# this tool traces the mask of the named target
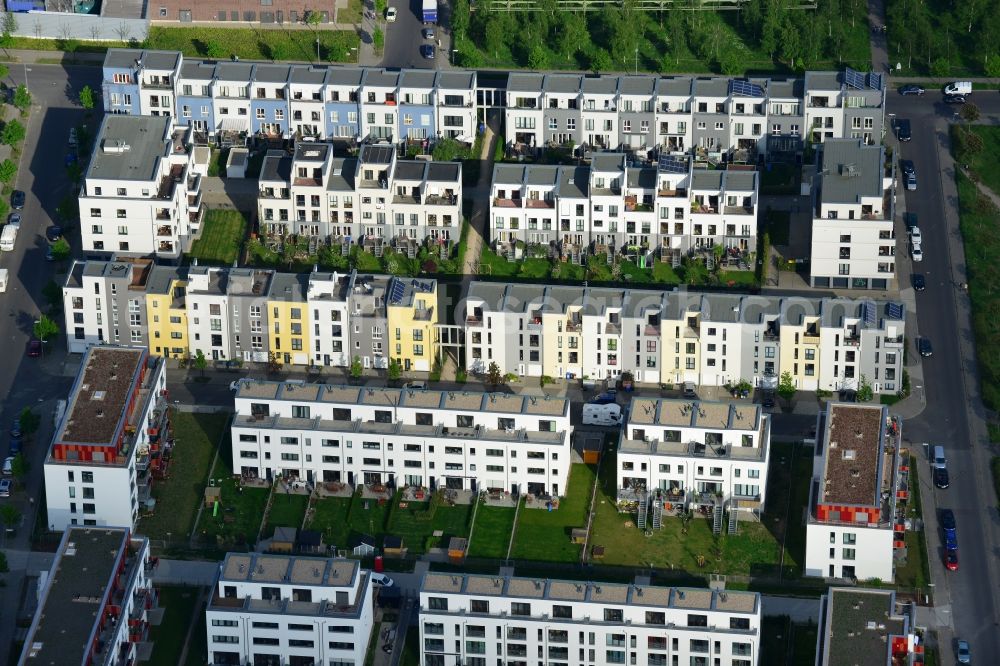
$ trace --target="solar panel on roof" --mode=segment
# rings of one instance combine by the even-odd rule
[[[405,292],[405,285],[402,283],[397,281],[393,283],[390,295],[390,300],[393,302],[399,302],[402,298]]]
[[[897,303],[888,303],[886,308],[887,312],[887,316],[891,319],[897,320],[902,319],[903,311],[902,305]]]
[[[845,70],[845,81],[848,86],[860,90],[865,88],[865,77],[862,73],[847,67]]]
[[[882,74],[874,72],[870,72],[868,75],[868,85],[871,89],[876,90],[881,90],[883,86],[883,79]]]
[[[762,87],[756,84],[746,80],[741,80],[735,79],[730,81],[729,90],[732,95],[756,97],[763,97],[764,95]]]
[[[862,305],[862,314],[864,322],[867,326],[874,326],[876,323],[876,314],[874,304],[869,302],[864,302]]]
[[[684,174],[688,172],[687,160],[682,160],[670,155],[664,155],[659,157],[658,166],[660,172]]]

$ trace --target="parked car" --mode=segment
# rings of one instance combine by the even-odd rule
[[[46,261],[51,262],[55,261],[55,256],[51,245],[46,246],[46,247],[46,252],[45,257]]]
[[[33,338],[29,340],[27,345],[26,354],[29,357],[33,358],[40,357],[42,353],[42,344],[40,340]]]
[[[921,291],[925,290],[926,286],[926,280],[924,274],[920,273],[913,273],[912,276],[912,282],[913,286],[916,291]]]
[[[8,217],[7,223],[11,225],[20,225],[22,218],[21,213],[17,212],[12,212]]]
[[[20,190],[14,190],[11,196],[11,205],[15,210],[19,210],[23,208],[25,201],[26,196],[24,192]]]
[[[617,403],[617,391],[613,389],[602,393],[590,400],[590,403],[600,405]]]
[[[947,570],[952,571],[958,571],[958,554],[957,549],[946,549],[944,552],[944,564]]]
[[[435,33],[433,28],[426,27],[422,29],[422,35],[425,40],[435,40]]]
[[[422,381],[411,381],[403,385],[403,388],[407,389],[418,390],[422,390],[426,389],[426,383]]]
[[[909,230],[910,234],[911,241],[915,244],[919,245],[922,244],[922,232],[918,225]]]
[[[248,383],[252,381],[250,378],[242,378],[235,380],[230,383],[230,390],[235,393],[244,383]]]
[[[953,549],[957,550],[957,527],[954,512],[950,509],[941,509],[939,513],[939,522],[945,542],[946,549]]]
[[[917,341],[917,345],[919,353],[923,357],[930,357],[933,353],[931,341],[925,337],[920,337]]]
[[[956,657],[958,662],[964,664],[971,664],[971,654],[970,647],[968,642],[961,639],[957,641]]]
[[[2,474],[6,476],[12,475],[12,469],[15,456],[8,456],[4,461],[2,469]]]
[[[955,95],[948,95],[944,96],[943,101],[947,104],[965,104],[967,100],[966,101],[966,96],[957,94]]]
[[[397,18],[397,11],[395,7],[388,7],[385,14],[385,18],[387,22],[395,22]]]
[[[969,95],[973,92],[972,81],[956,81],[946,85],[943,89],[943,93],[946,95]]]
[[[12,483],[10,479],[0,479],[0,497],[10,497]]]
[[[683,389],[683,397],[687,399],[692,399],[697,398],[696,388],[694,382],[684,382]]]
[[[900,163],[901,168],[904,174],[910,174],[915,173],[915,167],[913,161],[903,159]]]
[[[896,131],[897,139],[902,142],[907,142],[911,140],[912,136],[910,121],[907,119],[898,119],[896,122]]]
[[[918,226],[918,219],[916,213],[910,212],[906,212],[903,217],[904,223],[908,231],[909,230]]]
[[[66,154],[64,160],[64,164],[67,168],[78,162],[78,155],[74,152],[70,152]]]
[[[905,186],[906,190],[911,191],[915,191],[917,188],[917,182],[916,178],[915,173],[909,173],[904,175]]]
[[[435,59],[435,48],[433,45],[425,44],[420,47],[420,51],[423,58],[428,59]]]
[[[76,148],[78,144],[77,129],[76,127],[70,127],[68,135],[68,145],[72,148]]]
[[[946,489],[950,486],[949,479],[949,475],[946,467],[936,467],[933,471],[933,479],[935,487],[942,489]]]
[[[394,586],[394,581],[389,577],[384,574],[380,573],[372,572],[371,577],[372,583],[377,586],[386,588]]]
[[[899,87],[899,94],[906,96],[911,95],[922,95],[925,93],[925,89],[919,85],[913,84],[910,84]]]
[[[61,226],[53,225],[49,227],[45,231],[46,238],[50,243],[54,243],[60,239],[63,234],[63,230]]]
[[[22,434],[20,418],[18,417],[12,421],[12,423],[10,431],[10,435],[13,436],[20,437]]]
[[[922,262],[923,256],[921,245],[918,243],[913,243],[911,250],[911,257],[914,262]]]

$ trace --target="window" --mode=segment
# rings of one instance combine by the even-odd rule
[[[512,602],[511,607],[511,615],[524,616],[530,616],[531,612],[531,607],[530,603],[516,602]]]
[[[619,623],[623,621],[623,611],[620,609],[616,609],[606,608],[604,611],[604,622],[614,622]]]
[[[431,610],[435,610],[448,611],[448,598],[432,597],[428,597],[428,608]]]

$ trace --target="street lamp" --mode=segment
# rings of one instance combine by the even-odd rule
[[[320,40],[317,36],[316,40],[317,65],[318,64],[319,64],[321,60],[320,55]]]
[[[459,53],[458,49],[452,49],[452,59],[451,63],[453,67],[454,65],[455,67],[457,54]]]

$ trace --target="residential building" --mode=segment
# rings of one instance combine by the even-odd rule
[[[152,355],[186,359],[201,353],[208,360],[347,367],[355,357],[366,368],[386,369],[391,358],[397,359],[404,370],[430,371],[438,352],[438,292],[436,280],[335,273],[280,273],[269,269],[208,267],[196,264],[186,267],[161,266],[148,259],[114,258],[109,261],[77,260],[69,270],[63,290],[68,352],[81,354],[94,344],[120,343],[146,347]]]
[[[917,666],[924,663],[925,639],[924,630],[916,625],[914,602],[897,600],[895,590],[832,587],[821,599],[816,659],[815,666]]]
[[[903,546],[903,540],[908,459],[900,455],[902,422],[898,417],[890,416],[887,406],[830,402],[818,418],[806,537],[805,575],[834,579],[894,581],[894,549]]]
[[[335,157],[332,144],[300,141],[291,156],[283,151],[271,151],[264,160],[260,181],[258,215],[263,233],[271,235],[291,234],[327,238],[343,252],[349,252],[352,243],[356,243],[380,256],[387,244],[413,258],[423,243],[436,252],[441,247],[449,248],[460,237],[462,189],[461,164],[398,159],[395,149],[382,145],[364,145],[356,158]]]
[[[725,510],[736,520],[735,512],[743,511],[759,515],[766,500],[770,442],[770,417],[756,404],[637,398],[632,401],[627,420],[621,433],[616,460],[619,498],[650,505],[639,509],[640,520],[650,509],[661,516],[664,509],[706,507],[720,514]]]
[[[220,565],[217,579],[205,613],[208,651],[206,662],[214,665],[273,664],[304,666],[311,664],[362,664],[365,660],[373,626],[373,587],[369,571],[362,570],[358,561],[345,559],[247,553],[228,553]]]
[[[828,139],[841,138],[860,139],[866,145],[878,145],[885,131],[884,116],[886,87],[884,75],[872,72],[866,74],[847,68],[842,72],[806,72],[804,76],[804,102],[802,110],[804,114],[805,141],[812,143],[825,143]]]
[[[750,592],[653,586],[646,583],[629,584],[538,579],[498,575],[428,573],[420,581],[420,666],[482,666],[499,662],[514,666],[525,666],[540,657],[545,663],[669,665],[673,663],[728,666],[756,666],[759,662],[761,607],[759,594]]]
[[[39,579],[38,603],[17,663],[21,666],[37,664],[87,664],[109,666],[126,666],[148,657],[154,646],[149,642],[150,612],[156,608],[158,595],[150,577],[151,567],[148,539],[133,536],[125,527],[70,527],[64,532],[50,570]]]
[[[150,11],[149,18],[156,24],[165,24],[171,27],[180,27],[189,26],[193,23],[206,25],[221,24],[225,27],[235,27],[257,29],[266,35],[268,30],[281,29],[283,23],[299,24],[307,22],[314,10],[318,15],[320,25],[327,24],[335,20],[335,13],[332,8],[319,10],[303,9],[302,5],[284,0],[267,5],[261,5],[259,10],[230,0],[213,0],[207,3],[194,5],[176,0],[162,0],[158,5],[157,13]]]
[[[570,468],[572,427],[568,400],[556,397],[474,392],[439,391],[254,381],[242,383],[236,392],[232,431],[234,472],[250,478],[297,478],[312,483],[340,482],[355,486],[363,484],[395,488],[405,486],[477,491],[483,489],[556,497],[566,490]]]
[[[856,390],[864,380],[878,393],[896,393],[902,386],[902,350],[905,328],[905,306],[887,301],[691,293],[673,291],[473,282],[457,316],[465,331],[465,367],[471,372],[483,373],[495,361],[502,372],[516,375],[615,379],[628,370],[638,382],[673,385],[688,382],[712,386],[736,385],[743,379],[758,387],[788,371],[796,387],[805,390]]]
[[[106,114],[172,116],[174,112],[176,90],[175,85],[183,60],[181,52],[128,49],[115,49],[108,52],[104,63],[103,96]]]
[[[44,473],[48,522],[50,531],[59,531],[75,525],[135,528],[140,508],[149,498],[153,472],[163,465],[162,453],[170,444],[164,438],[168,425],[164,361],[142,348],[107,346],[92,346],[86,351],[78,374],[71,390],[65,415],[58,425],[44,463]]]
[[[491,238],[498,253],[517,259],[532,246],[541,246],[546,253],[581,263],[587,253],[628,255],[652,261],[655,256],[672,263],[693,252],[709,250],[718,245],[739,256],[756,248],[758,184],[757,171],[736,165],[727,171],[698,166],[688,157],[662,157],[656,165],[632,166],[624,153],[595,153],[589,166],[568,166],[499,164],[494,167],[490,204]]]
[[[812,286],[824,287],[887,290],[895,284],[895,266],[896,242],[894,228],[895,174],[894,162],[888,158],[882,145],[866,145],[862,139],[828,139],[823,145],[813,189],[815,210],[812,228],[810,268]]]
[[[79,195],[81,237],[84,252],[179,258],[199,232],[204,213],[201,197],[201,177],[207,173],[207,156],[204,162],[196,161],[190,128],[175,127],[170,117],[112,115],[103,120]]]

